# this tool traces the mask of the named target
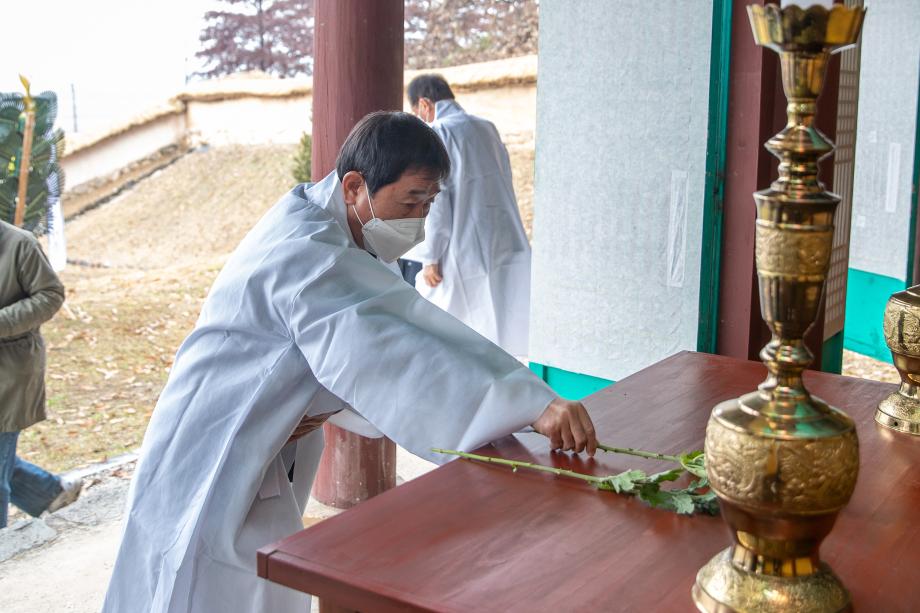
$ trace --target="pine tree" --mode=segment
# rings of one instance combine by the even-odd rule
[[[303,133],[297,150],[293,159],[292,175],[297,184],[311,182],[312,164],[312,136],[307,133]]]

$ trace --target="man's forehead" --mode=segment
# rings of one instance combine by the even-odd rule
[[[435,195],[440,192],[440,184],[436,181],[425,188],[408,189],[407,195],[412,196],[422,197],[431,196]]]
[[[400,183],[400,191],[408,196],[415,197],[421,197],[432,196],[436,194],[440,191],[440,181],[438,176],[428,173],[406,173]]]

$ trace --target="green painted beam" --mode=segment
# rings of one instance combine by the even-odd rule
[[[530,361],[529,368],[543,380],[558,394],[563,398],[579,400],[604,388],[614,383],[613,381],[589,375],[577,373]]]
[[[824,342],[822,349],[822,362],[819,369],[826,372],[841,374],[842,370],[842,365],[844,345],[844,332],[841,331],[836,334]]]
[[[920,205],[920,161],[920,82],[918,82],[917,113],[915,123],[915,134],[910,209],[910,213],[906,277],[907,285],[911,287],[914,283],[916,271],[914,271],[917,245],[916,245],[918,217],[918,205]]]
[[[701,240],[700,286],[698,320],[697,351],[715,353],[717,340],[720,261],[724,192],[724,173],[726,154],[732,8],[732,0],[716,0],[713,5],[711,44],[705,187],[703,209],[703,230]]]
[[[849,350],[888,362],[892,361],[890,353],[885,343],[882,327],[885,306],[891,294],[905,289],[906,285],[905,281],[877,274],[850,268],[848,272],[845,327],[844,328],[844,347]]]

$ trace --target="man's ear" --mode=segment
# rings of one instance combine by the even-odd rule
[[[361,174],[356,171],[349,171],[342,179],[344,200],[347,205],[355,205],[357,201],[358,195],[363,188],[365,182]]]
[[[420,97],[416,109],[415,114],[421,119],[427,123],[429,122],[429,116],[432,111],[432,104],[430,100],[424,97]]]

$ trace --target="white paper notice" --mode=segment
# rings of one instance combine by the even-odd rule
[[[900,175],[900,167],[901,145],[898,143],[889,143],[889,150],[886,182],[885,203],[885,211],[889,213],[893,213],[897,210],[898,192],[898,183]]]
[[[669,217],[667,264],[667,287],[683,287],[684,281],[687,216],[689,177],[687,171],[671,170]]]

